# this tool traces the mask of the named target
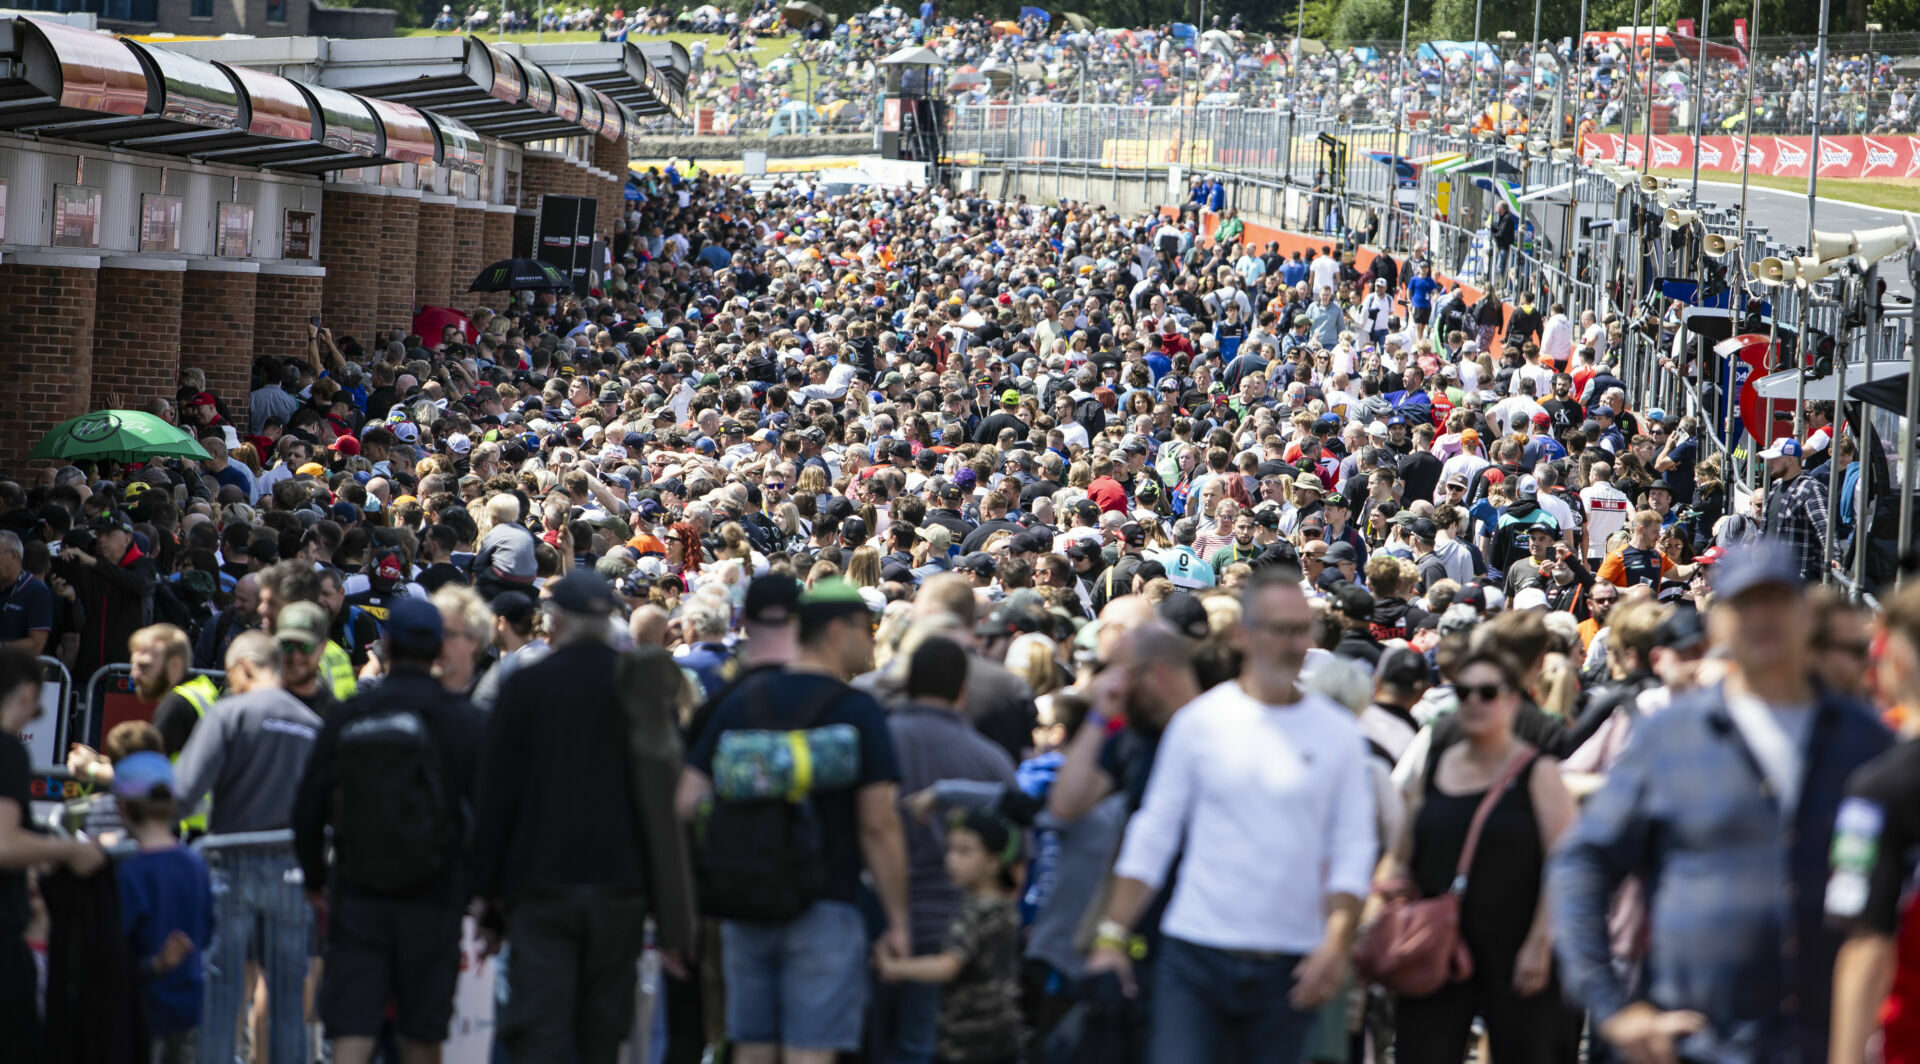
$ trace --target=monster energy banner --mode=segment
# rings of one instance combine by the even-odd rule
[[[542,195],[534,239],[534,257],[553,266],[570,279],[574,293],[583,298],[588,294],[597,199],[556,195]]]

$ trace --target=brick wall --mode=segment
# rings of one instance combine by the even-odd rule
[[[594,161],[596,166],[611,175],[609,179],[602,180],[599,192],[600,204],[595,231],[605,240],[611,241],[615,221],[624,209],[625,181],[628,173],[629,153],[628,143],[624,138],[611,142],[595,137]]]
[[[318,310],[337,339],[356,338],[367,345],[375,329],[383,324],[379,319],[379,288],[381,277],[383,210],[386,197],[338,191],[337,185],[323,187],[320,261],[327,268]],[[256,338],[263,346],[269,335],[263,328],[267,314],[267,278],[263,273],[260,286],[260,312],[256,321]],[[309,310],[292,320],[303,324],[299,339],[304,340],[304,319],[315,311]],[[261,353],[275,353],[261,346]]]
[[[452,286],[454,235],[457,225],[457,212],[452,202],[434,202],[424,199],[419,202],[418,215],[416,268],[413,289],[413,301],[415,305],[459,306],[447,300]],[[463,283],[471,282],[473,274],[469,274]]]
[[[0,394],[7,395],[8,431],[0,434],[0,472],[24,476],[26,455],[51,427],[89,410],[96,294],[96,269],[32,264],[36,256],[12,256],[0,266],[0,336],[6,336],[6,357],[0,359]]]
[[[254,356],[258,272],[198,269],[190,266],[182,282],[179,361],[182,368],[198,368],[204,372],[210,388],[223,399],[239,427],[247,424],[252,360]]]
[[[469,311],[484,303],[481,293],[469,293],[468,287],[484,268],[499,259],[487,257],[485,239],[488,214],[483,208],[460,206],[452,209],[452,218],[445,236],[450,255],[449,286],[440,299],[445,305]],[[510,220],[511,215],[502,215]]]
[[[418,196],[393,195],[383,198],[381,215],[379,277],[375,295],[378,307],[375,327],[391,330],[411,331],[419,247],[419,226],[421,201]]]
[[[515,213],[503,210],[487,209],[485,213],[482,253],[483,266],[513,256],[513,234]],[[510,295],[504,292],[481,293],[478,305],[484,305],[498,310],[506,308]]]
[[[183,263],[173,262],[174,269],[132,268],[108,265],[98,270],[96,304],[90,382],[93,406],[141,410],[151,399],[173,396],[178,383]]]
[[[305,358],[309,317],[319,314],[343,346],[348,331],[324,310],[323,277],[299,275],[310,268],[263,266],[257,279],[253,329],[252,354]],[[364,345],[371,336],[369,330],[356,333]],[[335,270],[329,267],[324,282],[332,282]]]

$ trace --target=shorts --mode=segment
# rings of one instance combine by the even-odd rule
[[[1430,305],[1425,306],[1414,306],[1411,311],[1413,320],[1417,325],[1425,326],[1429,323],[1432,311]]]
[[[401,1037],[418,1043],[438,1044],[447,1038],[461,958],[462,909],[448,904],[378,898],[336,890],[331,894],[323,972],[317,1005],[329,1038],[379,1036],[390,999],[396,1004],[396,1029]]]
[[[861,1047],[869,985],[867,927],[858,909],[850,903],[822,900],[794,920],[778,925],[725,920],[722,926],[722,958],[726,992],[726,1022],[728,1037],[736,1043],[779,1045],[796,1049],[854,1051]]]

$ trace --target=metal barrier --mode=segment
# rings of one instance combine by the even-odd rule
[[[67,709],[72,693],[72,678],[66,666],[58,658],[43,655],[36,658],[41,670],[42,683],[39,712],[20,737],[27,748],[30,765],[64,764],[68,730]]]
[[[209,866],[214,898],[213,941],[206,952],[207,972],[200,1050],[201,1060],[225,1061],[234,1059],[235,1021],[246,995],[245,967],[250,953],[259,959],[267,987],[269,1059],[304,1060],[309,1050],[303,1004],[312,911],[293,851],[292,830],[204,836],[192,845]]]
[[[102,666],[88,680],[83,700],[72,708],[70,715],[78,715],[78,727],[70,729],[68,735],[80,737],[73,739],[96,749],[100,747],[104,733],[109,730],[107,709],[109,698],[129,699],[133,707],[144,707],[148,704],[138,698],[131,681],[131,666],[125,662]],[[189,668],[187,677],[206,676],[218,682],[224,680],[225,670]],[[59,761],[63,761],[67,745],[62,743]]]

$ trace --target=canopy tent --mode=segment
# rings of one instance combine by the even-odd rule
[[[943,65],[944,61],[930,49],[923,46],[911,46],[901,49],[880,60],[880,65],[905,66],[924,66],[928,67]]]
[[[817,22],[823,23],[828,20],[827,14],[819,5],[808,0],[789,0],[782,9],[782,14],[788,26],[797,29],[805,28]]]

